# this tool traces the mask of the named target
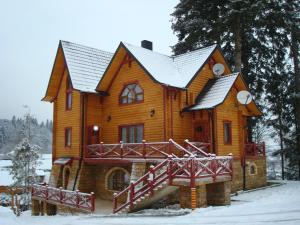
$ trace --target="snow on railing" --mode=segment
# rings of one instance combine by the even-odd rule
[[[167,142],[148,142],[144,141],[144,139],[142,143],[125,143],[121,142],[117,144],[105,144],[102,142],[98,144],[89,145],[85,147],[85,158],[133,158],[156,159],[163,159],[168,158],[168,155],[171,155],[175,157],[181,157],[185,155],[193,155],[192,153],[171,139]]]
[[[92,191],[89,195],[89,193],[84,193],[77,191],[64,190],[63,188],[57,188],[49,186],[44,184],[42,185],[41,185],[36,184],[32,185],[32,198],[35,199],[35,198],[47,201],[48,202],[55,204],[60,204],[90,212],[94,212],[95,208],[95,195]]]
[[[177,158],[170,155],[166,160],[155,166],[150,167],[149,171],[135,182],[133,182],[126,188],[120,192],[115,194],[113,200],[114,209],[113,212],[116,213],[127,207],[131,208],[134,206],[134,202],[146,195],[146,194],[153,195],[155,188],[166,182],[171,185],[174,180],[187,181],[191,187],[195,187],[197,181],[206,178],[212,178],[212,182],[216,181],[217,177],[227,175],[232,178],[232,156],[213,157],[197,158],[192,155],[185,158]]]

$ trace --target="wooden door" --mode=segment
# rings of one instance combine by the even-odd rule
[[[208,121],[199,121],[194,123],[194,141],[198,142],[202,142],[209,143],[211,142],[211,138],[210,137],[211,135],[209,123]]]

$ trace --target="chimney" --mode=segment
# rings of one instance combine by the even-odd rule
[[[153,50],[153,43],[152,42],[147,40],[143,40],[142,42],[141,40],[141,47],[142,47],[149,50]]]

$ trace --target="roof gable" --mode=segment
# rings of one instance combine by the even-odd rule
[[[113,55],[112,53],[85,46],[72,43],[71,42],[61,41],[61,45],[64,53],[66,63],[72,84],[73,88],[85,92],[95,92],[96,87],[103,74],[107,67]]]
[[[219,78],[209,80],[203,89],[199,94],[194,105],[184,109],[188,111],[193,111],[214,108],[223,103],[227,97],[232,87],[234,86],[240,90],[249,90],[245,82],[242,77],[239,73],[229,74],[231,75],[222,76]],[[253,112],[253,115],[257,116],[262,114],[257,106],[253,100],[247,107]]]
[[[96,87],[112,57],[113,54],[108,52],[85,46],[65,41],[60,41],[59,44],[55,60],[53,67],[45,96],[43,99],[45,101],[53,101],[56,97],[65,68],[67,69],[71,80],[72,86],[74,89],[85,92],[95,92]]]
[[[218,45],[213,45],[205,48],[201,48],[197,50],[179,55],[175,56],[168,56],[140,47],[125,43],[124,42],[124,46],[148,72],[157,82],[180,88],[184,88],[188,85],[190,81],[197,73],[214,51]]]

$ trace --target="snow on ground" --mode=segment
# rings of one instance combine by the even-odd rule
[[[23,225],[27,224],[34,225],[50,225],[54,224],[59,225],[80,225],[85,224],[94,225],[98,224],[113,225],[151,225],[155,224],[174,225],[183,225],[187,224],[208,225],[208,224],[221,225],[228,224],[233,225],[237,224],[248,225],[277,224],[292,225],[300,224],[300,182],[287,182],[286,184],[279,186],[241,194],[237,196],[232,197],[232,206],[212,207],[198,209],[187,215],[183,216],[164,216],[163,212],[159,217],[155,212],[155,216],[140,216],[136,214],[133,216],[111,216],[89,215],[65,216],[55,216],[31,217],[29,212],[24,213],[21,217],[15,217],[8,208],[0,207],[0,225]],[[149,214],[153,214],[153,210],[149,210]]]

